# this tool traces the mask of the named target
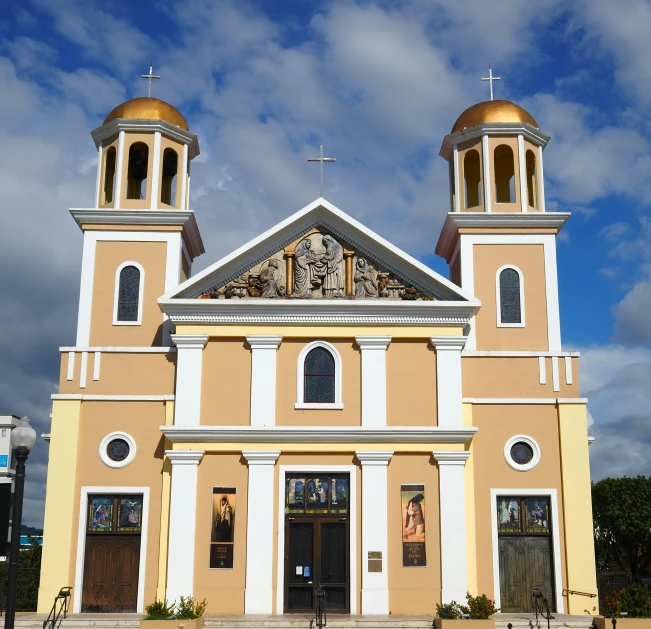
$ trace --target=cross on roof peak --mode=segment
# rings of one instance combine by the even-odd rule
[[[149,74],[145,75],[141,75],[141,78],[145,78],[148,79],[148,97],[151,97],[151,93],[152,79],[160,79],[161,77],[157,75],[153,75],[153,62],[150,62]]]
[[[501,77],[494,77],[492,74],[492,70],[490,62],[489,64],[489,75],[490,76],[481,78],[482,81],[489,81],[490,91],[490,100],[492,101],[494,100],[493,87],[493,81],[497,81],[501,80]]]
[[[323,166],[324,162],[336,162],[336,158],[332,158],[324,157],[324,149],[323,145],[320,145],[320,158],[308,158],[307,162],[320,162],[320,197],[323,197]]]

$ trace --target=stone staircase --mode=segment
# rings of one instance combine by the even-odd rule
[[[274,616],[205,616],[204,629],[310,629],[313,616],[303,615],[276,615]],[[329,614],[327,620],[327,629],[433,629],[433,617],[397,616],[350,616]],[[61,622],[59,629],[139,629],[140,620],[143,616],[139,614],[71,614]],[[538,629],[534,616],[529,614],[500,614],[495,617],[495,629],[509,629],[509,622],[512,629]],[[550,629],[592,629],[592,616],[573,616],[561,614],[554,614],[555,618],[549,624]],[[46,615],[25,613],[16,615],[15,629],[42,629]],[[547,621],[540,619],[539,629],[547,629]],[[467,629],[473,629],[471,623]]]

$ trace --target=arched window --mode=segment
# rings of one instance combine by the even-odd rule
[[[469,208],[477,206],[481,203],[481,174],[479,154],[478,151],[473,149],[467,152],[464,158],[465,203],[465,207]]]
[[[132,262],[125,262],[117,269],[116,278],[114,312],[114,319],[113,323],[119,325],[140,325],[142,316],[142,299],[143,293],[144,271],[138,263]]]
[[[115,147],[110,147],[105,154],[104,176],[103,195],[102,205],[113,203],[114,188],[116,168],[116,156],[117,152]]]
[[[514,159],[513,151],[509,145],[500,145],[495,148],[494,155],[495,181],[495,185],[496,203],[511,203],[515,202]]]
[[[515,267],[511,266],[507,266],[499,269],[497,273],[497,323],[499,327],[506,327],[511,326],[520,327],[524,326],[524,297],[522,275],[521,271]]]
[[[536,164],[536,160],[534,152],[531,150],[527,150],[526,155],[526,177],[527,187],[528,205],[537,209],[538,205],[537,185]]]
[[[178,156],[177,152],[170,148],[166,148],[163,153],[163,157],[161,191],[161,202],[172,206],[176,206],[177,186]]]
[[[127,179],[127,199],[144,199],[146,196],[148,169],[148,159],[149,147],[143,142],[136,142],[130,146],[129,153]]]
[[[299,355],[297,363],[297,401],[294,408],[301,409],[339,409],[343,408],[341,393],[342,374],[340,357],[335,347],[324,341],[314,341],[303,348]]]

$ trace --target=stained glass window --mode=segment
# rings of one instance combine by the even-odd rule
[[[518,272],[510,268],[502,270],[499,276],[500,309],[501,319],[501,323],[521,323],[520,283],[520,278]]]
[[[522,441],[518,441],[510,448],[510,455],[514,462],[520,465],[525,465],[533,459],[534,455],[534,451],[530,444]]]
[[[118,523],[117,530],[120,532],[139,532],[141,529],[142,507],[142,496],[127,496],[119,498],[118,505]]]
[[[499,533],[521,533],[521,522],[520,511],[521,513],[520,501],[518,498],[506,497],[499,497],[497,500],[497,506],[498,528]]]
[[[348,504],[349,500],[348,495],[348,478],[331,478],[331,513],[342,514],[346,514],[348,511]]]
[[[305,358],[304,371],[304,402],[309,403],[334,403],[335,399],[335,363],[334,358],[328,350],[322,347],[316,347],[309,352]]]
[[[134,266],[125,266],[120,272],[118,295],[117,321],[138,321],[140,285],[140,272],[138,268]]]
[[[545,497],[536,497],[525,499],[526,511],[526,533],[550,533],[549,510],[549,498]]]
[[[292,515],[334,514],[339,515],[347,514],[349,507],[349,476],[346,474],[310,476],[301,472],[286,476],[285,483],[285,514]]]
[[[286,513],[298,513],[300,514],[305,512],[305,478],[300,478],[288,477],[286,480]]]
[[[108,444],[106,450],[108,457],[112,460],[118,462],[124,461],[128,456],[130,452],[130,448],[128,443],[123,439],[117,439],[112,440]]]
[[[306,508],[306,513],[314,513],[327,514],[329,510],[329,480],[327,476],[307,479],[306,490],[307,503]]]
[[[114,501],[113,497],[107,496],[91,496],[89,499],[88,511],[89,509],[88,526],[88,532],[111,532],[113,529],[113,517]]]

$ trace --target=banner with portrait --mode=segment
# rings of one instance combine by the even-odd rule
[[[236,487],[213,487],[212,498],[212,516],[210,558],[210,568],[219,569],[233,569],[235,517],[236,513]]]
[[[425,505],[425,492],[424,485],[401,485],[401,506],[403,554],[403,567],[426,567],[426,545],[425,520],[426,516]]]

